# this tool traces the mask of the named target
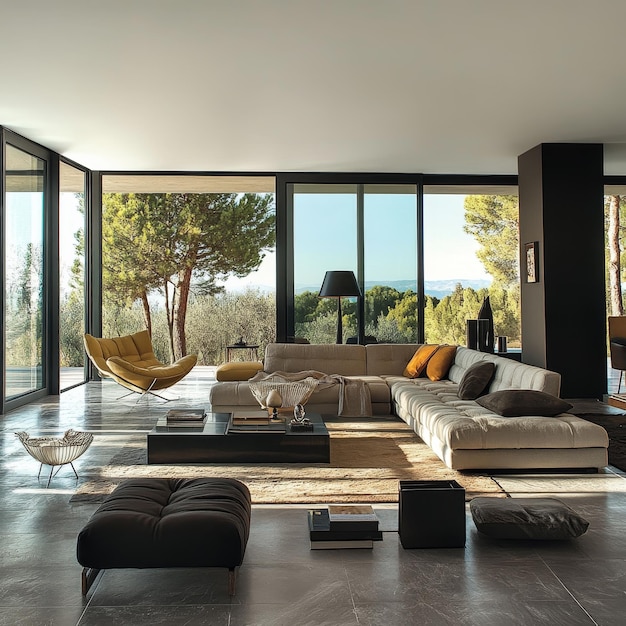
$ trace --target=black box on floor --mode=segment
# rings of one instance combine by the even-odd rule
[[[405,549],[418,548],[431,548],[464,547],[466,538],[465,501],[465,489],[454,480],[438,481],[399,481],[399,534],[402,545]]]

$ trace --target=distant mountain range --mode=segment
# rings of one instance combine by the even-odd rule
[[[440,299],[454,292],[456,286],[459,282],[464,288],[470,287],[476,290],[490,287],[491,280],[477,279],[447,279],[445,280],[425,281],[425,294],[431,296],[436,297]],[[415,280],[398,280],[396,281],[365,281],[365,291],[377,285],[382,285],[391,287],[402,293],[409,289],[416,290],[416,284]],[[310,291],[314,292],[319,291],[319,285],[298,285],[295,290],[296,294],[302,293],[306,291]]]
[[[454,292],[456,286],[459,282],[465,289],[469,287],[478,290],[484,288],[488,288],[491,284],[491,280],[479,279],[450,279],[429,281],[425,281],[425,294],[440,299]],[[416,287],[415,280],[394,280],[390,281],[365,281],[365,291],[377,285],[381,285],[391,287],[402,293],[410,289],[415,291]],[[251,286],[241,286],[236,288],[230,287],[227,291],[234,292],[241,292],[251,288],[265,294],[275,293],[275,287],[267,285],[255,285]],[[316,284],[301,284],[296,286],[295,293],[298,294],[308,291],[315,293],[319,291],[320,285]]]

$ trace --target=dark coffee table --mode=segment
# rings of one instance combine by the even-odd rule
[[[164,418],[160,419],[155,427],[147,434],[147,464],[217,463],[330,463],[330,439],[328,431],[320,415],[308,413],[306,415],[314,426],[312,431],[290,431],[287,423],[286,432],[268,432],[228,433],[227,428],[230,417],[230,413],[208,413],[205,424],[194,427],[167,426]]]

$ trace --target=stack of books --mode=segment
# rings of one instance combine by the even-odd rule
[[[165,416],[166,426],[185,427],[198,427],[203,425],[206,420],[206,413],[204,409],[170,409]]]
[[[273,421],[266,411],[256,411],[245,413],[235,413],[231,415],[227,429],[227,433],[282,433],[286,432],[284,421]]]
[[[329,505],[327,509],[314,509],[308,511],[308,519],[311,549],[373,548],[373,542],[382,540],[382,533],[379,529],[379,520],[370,505]]]

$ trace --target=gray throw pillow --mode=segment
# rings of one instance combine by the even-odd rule
[[[572,408],[571,404],[557,397],[541,391],[519,389],[508,389],[491,393],[476,399],[477,403],[491,411],[505,417],[530,416],[539,416],[552,417],[565,412]]]
[[[470,509],[473,520],[479,532],[494,538],[503,539],[564,540],[575,538],[586,532],[590,523],[560,500],[553,498],[508,498],[478,497],[470,500]]]
[[[459,384],[458,393],[458,397],[463,400],[473,400],[477,398],[482,394],[489,384],[495,372],[495,363],[488,361],[480,361],[471,365],[466,371]]]

